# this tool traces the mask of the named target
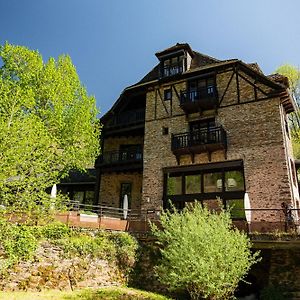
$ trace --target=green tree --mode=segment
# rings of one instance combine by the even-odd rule
[[[223,211],[219,213],[215,212],[211,212],[196,202],[194,206],[186,208],[181,212],[164,212],[161,217],[161,229],[152,224],[152,232],[157,239],[161,247],[162,258],[160,263],[157,268],[157,273],[161,281],[168,286],[171,290],[182,289],[186,289],[189,293],[192,299],[200,299],[200,297],[212,299],[230,299],[240,280],[242,280],[249,270],[251,266],[258,261],[258,253],[252,254],[250,250],[251,244],[245,233],[239,231],[233,227],[229,212]]]
[[[2,62],[0,72],[0,202],[9,208],[29,211],[44,210],[50,205],[49,196],[45,193],[45,189],[55,183],[71,169],[78,169],[82,170],[93,163],[99,151],[99,136],[100,130],[97,118],[97,111],[94,98],[88,95],[80,81],[75,68],[69,56],[63,55],[56,60],[52,57],[45,63],[39,53],[22,46],[16,46],[7,43],[0,47],[0,55]]]
[[[285,64],[276,69],[275,73],[278,73],[283,75],[287,77],[288,78],[291,92],[295,99],[298,105],[300,105],[300,69],[290,64]],[[300,113],[299,109],[295,112],[290,114],[289,120],[293,142],[294,155],[296,158],[300,158]]]
[[[299,99],[300,93],[300,69],[290,64],[284,64],[277,68],[275,72],[283,75],[287,77],[289,81],[291,91],[294,95],[296,97],[297,101],[300,101],[300,97]]]

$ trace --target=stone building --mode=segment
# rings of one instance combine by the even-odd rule
[[[99,174],[98,183],[98,204],[122,208],[124,195],[128,195],[130,208],[139,210],[161,209],[168,206],[170,201],[178,208],[183,208],[187,203],[197,200],[211,207],[215,207],[220,198],[225,207],[243,208],[245,192],[249,196],[251,208],[258,209],[252,216],[252,220],[262,220],[270,217],[271,213],[259,209],[280,209],[283,201],[299,209],[299,194],[288,123],[288,114],[294,111],[295,103],[289,92],[287,78],[278,74],[265,76],[256,63],[245,63],[237,59],[221,60],[196,52],[187,44],[178,44],[155,54],[159,63],[143,78],[137,83],[124,89],[119,98],[108,112],[101,119],[104,126],[102,137],[102,155],[95,164]],[[244,218],[244,212],[236,209],[235,218]]]

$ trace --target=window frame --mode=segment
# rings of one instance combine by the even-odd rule
[[[182,171],[172,172],[164,172],[164,193],[163,200],[164,208],[169,208],[169,201],[175,203],[184,201],[185,202],[192,202],[196,200],[201,202],[204,200],[208,200],[215,199],[219,197],[222,199],[224,207],[226,207],[226,200],[235,200],[243,199],[246,191],[246,185],[245,178],[244,169],[243,165],[239,166],[226,166],[218,168],[211,168],[195,170],[191,171],[189,170],[185,170],[185,166]],[[204,192],[204,174],[208,174],[211,173],[222,173],[222,189],[217,192]],[[243,180],[243,187],[241,190],[231,191],[226,191],[225,174],[229,171],[237,171],[241,172]],[[200,185],[201,183],[200,193],[186,194],[186,184],[185,180],[187,175],[196,175],[200,174]],[[181,176],[182,180],[181,179],[182,189],[182,194],[178,195],[168,195],[167,185],[167,181],[170,175],[173,176]]]

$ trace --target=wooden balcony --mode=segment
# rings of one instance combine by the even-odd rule
[[[217,90],[215,86],[211,86],[191,91],[181,91],[180,96],[180,107],[187,113],[192,113],[205,110],[215,109],[217,104],[218,97],[217,92]]]
[[[120,171],[124,172],[125,171],[129,171],[142,170],[143,164],[143,153],[141,149],[137,149],[135,150],[126,150],[112,151],[104,152],[99,158],[96,162],[96,166],[99,167],[101,171],[107,171],[116,172]]]
[[[203,130],[198,130],[196,131],[177,134],[172,135],[171,148],[173,153],[177,156],[177,160],[180,155],[191,154],[193,159],[194,154],[206,152],[210,154],[212,152],[218,150],[222,150],[226,151],[227,147],[227,142],[226,133],[222,126],[218,126],[220,127],[215,127]]]
[[[137,110],[133,110],[127,111],[114,115],[108,122],[104,124],[104,134],[105,136],[112,135],[117,135],[121,133],[125,133],[130,130],[132,135],[137,134],[143,133],[144,126],[145,120],[145,109],[139,109]]]

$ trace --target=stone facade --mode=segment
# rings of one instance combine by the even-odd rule
[[[128,132],[121,137],[109,137],[104,142],[104,149],[115,150],[123,143],[129,143],[130,139],[135,139],[136,143],[143,140],[143,172],[138,174],[127,172],[123,174],[101,174],[100,203],[107,205],[117,206],[119,199],[119,190],[120,182],[127,181],[133,182],[134,208],[151,209],[162,209],[163,205],[162,199],[166,196],[166,188],[165,169],[176,168],[180,171],[187,167],[209,165],[238,161],[242,162],[244,178],[244,191],[249,195],[251,207],[259,209],[281,209],[281,203],[285,202],[299,208],[298,184],[294,174],[294,163],[290,138],[287,126],[287,114],[293,110],[293,101],[290,97],[288,106],[282,99],[283,95],[289,95],[286,87],[279,83],[272,80],[250,66],[239,61],[219,61],[196,53],[191,63],[191,68],[179,76],[161,79],[152,75],[156,68],[146,76],[147,80],[130,89],[131,94],[142,90],[146,98],[144,130],[144,138],[130,137]],[[175,156],[172,150],[172,135],[190,131],[191,122],[210,120],[214,118],[216,126],[222,126],[226,133],[227,143],[224,149],[197,151],[192,155],[188,153]],[[214,78],[217,95],[217,102],[215,106],[208,109],[200,109],[190,112],[185,111],[180,103],[181,91],[187,90],[189,82],[195,79]],[[252,221],[262,221],[272,217],[276,218],[273,213],[260,211],[252,214]],[[166,90],[172,91],[172,97],[168,101],[164,97]],[[118,106],[114,106],[114,113],[118,112]],[[180,50],[180,44],[175,46],[176,51]],[[198,67],[194,68],[197,61]],[[119,113],[123,113],[121,107]]]
[[[120,208],[121,183],[132,183],[131,200],[131,209],[137,210],[141,208],[141,202],[142,180],[142,174],[138,173],[129,173],[131,174],[123,173],[119,174],[113,173],[111,174],[103,174],[101,178],[100,194],[101,196],[101,205],[106,206],[111,206],[116,208]]]

